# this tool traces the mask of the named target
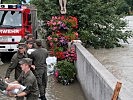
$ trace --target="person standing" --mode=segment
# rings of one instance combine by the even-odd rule
[[[25,33],[24,37],[20,40],[20,43],[24,43],[26,40],[27,42],[28,34],[31,34],[29,32],[25,32]]]
[[[28,50],[29,49],[33,49],[34,47],[34,41],[32,40],[27,40],[26,43],[26,49]]]
[[[28,34],[27,36],[27,40],[31,40],[34,41],[34,37],[33,34]]]
[[[45,93],[46,93],[47,79],[47,73],[46,60],[47,56],[48,58],[48,53],[47,49],[43,48],[42,47],[42,41],[38,39],[35,41],[35,46],[37,47],[36,50],[31,53],[30,57],[33,61],[33,65],[35,65],[35,67],[34,71],[33,71],[37,79],[39,89],[40,93],[40,99],[42,100],[46,100]]]
[[[7,81],[9,81],[10,75],[13,70],[15,70],[15,74],[14,77],[15,75],[15,80],[17,80],[21,72],[22,72],[19,62],[20,61],[24,58],[28,57],[27,53],[26,52],[26,48],[25,43],[19,43],[18,46],[18,50],[13,56],[11,60],[11,62],[6,72],[5,79]]]
[[[39,92],[37,81],[35,76],[30,69],[32,64],[32,59],[28,58],[24,58],[19,62],[20,66],[21,64],[22,72],[16,82],[13,83],[18,83],[26,87],[27,88],[22,91],[22,92],[15,95],[16,99],[17,100],[24,100],[24,97],[26,97],[26,100],[38,100]]]
[[[34,41],[32,40],[27,40],[26,43],[26,51],[28,55],[29,58],[31,53],[32,52],[35,50],[34,45]]]

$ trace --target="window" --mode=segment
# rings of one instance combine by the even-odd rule
[[[0,11],[0,25],[4,27],[10,26],[17,27],[17,26],[20,27],[22,26],[22,20],[21,15],[22,17],[22,12],[20,11]]]

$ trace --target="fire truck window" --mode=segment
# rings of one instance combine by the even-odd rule
[[[0,12],[0,25],[3,25],[3,22],[6,15],[8,11],[4,11],[3,15],[1,11]]]
[[[0,11],[0,26],[1,24],[4,28],[5,25],[5,27],[9,26],[10,28],[10,26],[17,27],[21,27],[22,25],[22,13],[18,11]]]

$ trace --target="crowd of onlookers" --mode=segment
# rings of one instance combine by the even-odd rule
[[[4,81],[2,80],[0,80],[0,89],[3,90],[10,91],[16,89],[16,88],[20,88],[21,86],[25,86],[26,88],[20,92],[19,92],[15,94],[11,95],[10,92],[8,94],[8,95],[16,97],[16,100],[24,100],[25,97],[26,99],[27,100],[38,100],[39,97],[42,100],[46,100],[45,93],[46,93],[47,79],[47,75],[46,58],[48,57],[48,53],[47,49],[43,48],[42,47],[42,41],[39,39],[35,39],[32,34],[31,34],[28,32],[26,32],[24,38],[21,39],[19,44],[18,45],[18,50],[13,56],[10,63],[9,67],[7,68],[5,77]],[[10,82],[10,75],[13,70],[15,70],[15,72],[14,77],[16,81],[12,82]]]

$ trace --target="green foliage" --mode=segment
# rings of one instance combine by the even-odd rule
[[[125,27],[126,23],[120,19],[122,16],[116,14],[117,12],[117,10],[120,6],[122,4],[120,0],[113,0],[110,2],[105,3],[100,0],[74,0],[68,2],[68,15],[73,15],[78,17],[79,21],[79,29],[80,39],[84,42],[86,46],[90,45],[96,48],[102,47],[105,48],[112,48],[118,46],[120,46],[119,41],[120,40],[124,40],[122,41],[127,42],[127,38],[132,36],[131,35],[131,34],[127,32],[127,34],[122,33],[121,29],[122,30]]]
[[[128,4],[131,9],[132,12],[133,10],[133,0],[125,0],[127,4]]]
[[[60,62],[59,60],[56,67],[59,69],[59,75],[63,77],[66,77],[68,80],[75,77],[76,72],[74,64],[66,60],[61,60]]]
[[[120,5],[118,8],[116,13],[120,15],[120,14],[125,13],[123,14],[129,15],[130,14],[129,11],[129,6],[125,1],[126,0],[121,1],[119,5]]]
[[[57,1],[59,0],[31,0],[30,3],[36,5],[36,6],[38,10],[38,17],[41,19],[46,22],[46,21],[51,19],[51,16],[58,15],[59,15],[59,5]]]
[[[3,4],[20,4],[23,3],[21,2],[26,3],[26,0],[2,0],[3,2]]]
[[[3,0],[3,4],[19,4],[21,2],[18,0]]]
[[[121,15],[121,13],[124,9],[122,10],[123,7],[120,6],[127,6],[125,2],[122,0],[80,0],[68,0],[67,3],[67,15],[65,16],[70,16],[70,15],[74,16],[78,18],[78,24],[79,28],[78,30],[79,36],[83,43],[87,46],[92,46],[96,48],[102,47],[105,48],[112,48],[118,46],[120,46],[119,41],[120,40],[124,40],[122,41],[127,42],[127,39],[132,36],[132,34],[128,32],[125,35],[121,30],[125,27],[126,23],[122,20],[119,19],[124,16]],[[60,8],[58,2],[58,0],[33,0],[30,2],[34,4],[37,6],[38,10],[39,17],[46,22],[46,20],[48,20],[54,15],[60,15]],[[121,9],[122,11],[118,12],[118,9]]]

